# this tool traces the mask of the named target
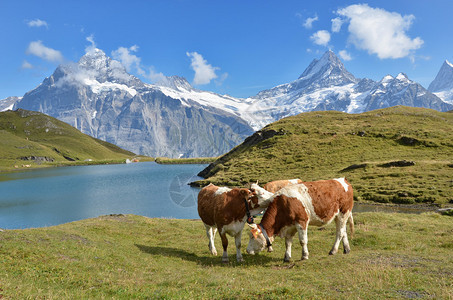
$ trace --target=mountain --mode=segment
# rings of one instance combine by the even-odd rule
[[[131,158],[136,155],[131,152],[124,150],[119,147],[84,134],[71,126],[61,121],[49,116],[36,112],[19,109],[15,111],[10,111],[0,112],[0,151],[0,169],[13,169],[15,165],[21,168],[22,164],[32,166],[36,164],[48,163],[50,162],[57,163],[74,162],[88,160],[98,161],[107,160],[124,160],[127,158]]]
[[[254,130],[235,111],[235,105],[241,105],[240,100],[194,89],[183,77],[169,77],[160,85],[146,84],[136,77],[127,73],[121,63],[106,56],[102,50],[93,49],[82,57],[78,63],[59,66],[52,75],[44,80],[42,84],[35,89],[25,94],[21,101],[17,102],[14,107],[42,112],[59,119],[92,136],[112,143],[136,153],[154,156],[180,157],[217,156],[229,150]],[[223,108],[229,101],[234,105],[230,107]]]
[[[453,106],[446,103],[417,83],[409,79],[406,74],[401,73],[394,77],[387,75],[373,87],[363,101],[365,111],[400,105],[415,107],[422,107],[434,109],[440,111],[446,111],[452,109]]]
[[[352,113],[359,113],[375,109],[399,105],[430,108],[442,111],[453,109],[452,105],[447,104],[417,83],[408,79],[402,72],[395,77],[388,75],[378,82],[368,79],[358,79],[348,72],[339,58],[331,51],[327,51],[319,60],[315,58],[297,80],[290,83],[280,85],[271,89],[262,91],[250,99],[252,103],[248,111],[253,111],[255,118],[260,120],[261,127],[282,118],[310,111],[334,110]]]
[[[63,121],[92,136],[109,142],[136,153],[152,156],[184,157],[219,156],[240,143],[253,132],[282,118],[310,111],[334,110],[350,113],[360,113],[375,109],[399,105],[430,108],[442,111],[453,110],[453,105],[445,102],[435,95],[401,73],[395,77],[388,75],[379,81],[357,78],[347,70],[341,61],[332,51],[328,51],[319,59],[314,59],[296,80],[260,92],[254,97],[241,99],[196,89],[184,78],[177,76],[168,77],[153,85],[145,83],[127,72],[120,62],[112,59],[99,49],[91,49],[76,63],[61,65],[36,88],[15,101],[13,107],[42,112]],[[437,81],[450,82],[451,64],[447,65]],[[449,88],[444,84],[432,84],[437,88]],[[10,108],[12,101],[8,104],[3,106]]]
[[[1,112],[13,109],[15,103],[21,100],[23,98],[21,97],[16,97],[12,96],[14,97],[9,97],[5,99],[0,100],[0,112]]]
[[[344,177],[353,185],[355,198],[380,202],[411,203],[426,203],[447,204],[453,197],[451,185],[453,142],[450,135],[453,130],[453,114],[430,109],[401,106],[389,107],[358,114],[351,114],[335,111],[320,111],[308,112],[289,117],[270,124],[247,138],[244,142],[216,160],[198,175],[206,179],[191,184],[197,186],[204,186],[211,182],[218,185],[241,186],[258,181],[262,184],[274,180],[289,178],[300,178],[305,181]]]
[[[445,60],[438,73],[436,77],[430,85],[429,84],[428,90],[433,93],[444,101],[450,104],[453,104],[453,64],[446,60]]]

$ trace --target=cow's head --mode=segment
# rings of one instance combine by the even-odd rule
[[[274,194],[266,190],[258,185],[258,183],[252,183],[250,189],[255,197],[254,197],[259,207],[261,207],[265,208],[270,204],[271,200],[271,198]]]
[[[250,239],[246,250],[248,254],[252,254],[253,255],[262,251],[266,248],[267,244],[266,240],[260,228],[254,223],[252,224],[247,224],[249,225],[251,229],[250,234]],[[273,251],[273,249],[271,245],[268,249],[269,253]]]

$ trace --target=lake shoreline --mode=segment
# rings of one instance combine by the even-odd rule
[[[105,165],[126,164],[126,159],[116,159],[112,160],[97,160],[85,161],[51,162],[44,163],[38,164],[26,164],[31,167],[25,167],[11,168],[5,169],[0,166],[0,176],[2,175],[14,173],[24,172],[43,169],[52,168],[79,166]],[[144,156],[136,156],[131,159],[138,159],[137,163],[138,162],[153,162],[155,158]]]

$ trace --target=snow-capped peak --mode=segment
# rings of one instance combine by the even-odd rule
[[[193,90],[193,88],[190,84],[184,77],[176,76],[171,76],[169,77],[165,77],[155,85],[171,88],[181,91],[185,90],[188,91]]]
[[[105,54],[105,52],[97,48],[94,48],[89,50],[86,54],[81,57],[78,63],[78,65],[85,68],[96,69],[102,69],[107,68],[107,65],[111,59]]]
[[[400,73],[394,78],[400,81],[409,81],[408,76],[404,73],[400,72],[402,73]]]
[[[326,71],[330,71],[335,67],[337,67],[344,70],[344,66],[337,56],[330,50],[325,52],[323,56],[318,60],[319,59],[314,59],[311,63],[305,70],[299,78],[299,79],[304,78],[308,78],[318,74],[322,71],[326,74]]]
[[[453,88],[453,64],[451,63],[447,60],[445,60],[440,69],[436,77],[431,83],[429,86],[428,90],[432,92],[439,92],[447,90],[452,90]]]
[[[381,83],[387,83],[395,79],[394,78],[394,77],[390,75],[387,75],[383,77],[381,81]]]

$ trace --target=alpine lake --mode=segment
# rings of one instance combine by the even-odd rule
[[[52,226],[64,223],[111,214],[134,214],[154,218],[199,219],[197,208],[197,197],[199,190],[188,185],[190,182],[202,179],[196,175],[208,165],[198,164],[181,164],[165,165],[151,162],[105,165],[78,166],[38,169],[29,171],[0,174],[0,229],[20,229]],[[422,211],[380,207],[375,205],[356,203],[354,210],[358,212],[373,211],[418,213]]]

